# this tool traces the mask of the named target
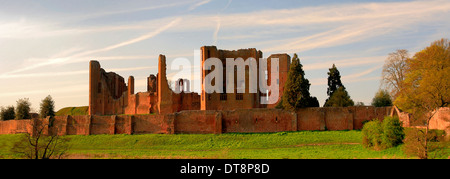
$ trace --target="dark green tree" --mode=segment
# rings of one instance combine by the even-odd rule
[[[14,106],[10,106],[6,108],[3,108],[2,106],[0,113],[0,120],[4,120],[3,121],[7,120],[11,120],[15,118],[15,111]]]
[[[373,99],[371,105],[377,107],[392,106],[392,102],[391,97],[387,91],[386,90],[382,90],[380,89],[375,95]]]
[[[47,97],[43,99],[40,105],[40,117],[43,118],[48,117],[46,116],[54,117],[55,115],[54,106],[54,102],[51,96],[49,94]]]
[[[24,99],[20,99],[17,101],[16,112],[16,119],[30,119],[31,117],[30,113],[30,109],[31,103],[30,103],[28,98],[22,98]]]
[[[332,67],[332,68],[329,69],[328,76],[328,85],[327,94],[330,98],[334,92],[340,87],[343,86],[342,81],[341,83],[341,78],[340,73],[336,67],[334,63]]]
[[[353,106],[354,104],[353,100],[351,99],[341,81],[340,71],[336,68],[335,64],[333,64],[332,68],[329,69],[328,76],[328,86],[327,93],[329,97],[325,102],[324,107],[342,107]]]
[[[293,110],[301,108],[310,107],[318,107],[319,105],[318,101],[315,97],[311,97],[309,91],[310,85],[309,80],[305,78],[305,74],[302,68],[302,66],[298,57],[297,54],[294,54],[290,68],[288,74],[288,78],[286,82],[282,98],[282,106],[284,109]]]
[[[324,105],[324,107],[343,107],[354,106],[354,102],[350,97],[345,89],[345,87],[341,86],[334,92],[330,98],[328,98]]]

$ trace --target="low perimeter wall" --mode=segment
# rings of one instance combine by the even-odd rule
[[[315,130],[346,130],[361,129],[364,121],[375,119],[381,120],[392,113],[392,107],[383,107],[379,108],[371,107],[350,107],[340,108],[328,107],[326,108],[305,108],[294,112],[277,109],[244,109],[228,111],[211,111],[193,110],[161,115],[123,115],[101,116],[56,116],[51,127],[46,127],[45,132],[57,133],[59,135],[81,135],[104,134],[144,134],[151,133],[172,134],[176,133],[197,134],[204,134],[237,133],[273,132],[288,131]],[[8,134],[25,133],[33,131],[33,124],[48,124],[50,120],[48,117],[43,119],[21,120],[16,120],[0,121],[0,134]],[[444,130],[450,133],[450,108],[442,108],[433,118],[430,122],[430,128]],[[404,122],[404,126],[409,126],[405,119],[399,119]]]
[[[324,108],[306,108],[295,111],[288,111],[277,109],[244,109],[228,111],[219,111],[207,110],[209,111],[196,110],[182,111],[177,113],[160,115],[156,114],[146,115],[122,115],[100,116],[56,116],[51,127],[45,128],[46,132],[56,133],[59,135],[81,135],[104,134],[144,134],[151,133],[172,134],[176,133],[197,134],[244,133],[267,132],[293,131],[308,130],[346,130],[361,129],[363,121],[375,119],[383,120],[383,118],[391,113],[392,107],[341,107],[337,108],[333,107],[328,107]],[[48,124],[50,120],[48,117],[44,119],[18,120],[0,121],[0,134],[10,134],[30,132],[33,130],[33,123]]]

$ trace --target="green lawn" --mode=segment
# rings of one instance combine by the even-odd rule
[[[381,151],[374,151],[363,148],[361,144],[361,131],[352,130],[354,131],[305,131],[273,133],[261,133],[245,134],[235,133],[215,135],[216,134],[176,134],[172,135],[162,134],[128,135],[115,135],[65,136],[71,138],[71,149],[68,158],[221,158],[230,158],[273,159],[326,158],[336,159],[345,158],[406,158],[402,151],[400,146]],[[15,135],[0,135],[0,158],[16,158],[17,156],[9,152],[13,141],[19,138],[19,134]]]

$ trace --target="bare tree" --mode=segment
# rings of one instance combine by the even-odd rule
[[[401,88],[402,82],[405,78],[405,73],[407,66],[407,59],[409,59],[409,55],[408,51],[404,49],[400,49],[392,53],[390,53],[385,62],[382,72],[382,85],[386,87],[389,91],[391,97],[394,99],[398,96],[398,92],[399,92]]]
[[[14,153],[21,155],[26,158],[31,159],[61,159],[66,153],[70,147],[68,143],[70,139],[69,138],[57,135],[56,127],[51,127],[51,130],[46,133],[46,129],[48,129],[51,124],[52,120],[49,121],[49,124],[44,124],[43,122],[33,118],[33,129],[30,133],[26,133],[16,142],[11,150]]]

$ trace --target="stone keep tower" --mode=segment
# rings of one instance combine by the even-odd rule
[[[227,79],[227,69],[226,58],[231,58],[235,59],[240,58],[247,62],[249,58],[255,59],[258,67],[259,59],[262,58],[262,52],[254,48],[247,49],[231,50],[219,50],[214,46],[203,46],[201,49],[202,81],[201,104],[201,110],[222,110],[245,109],[260,108],[260,93],[258,89],[256,93],[250,93],[249,88],[250,69],[247,67],[243,69],[245,74],[243,81],[238,81],[237,76],[237,70],[240,70],[234,64],[232,71],[234,71],[234,79]],[[204,70],[205,62],[208,58],[218,58],[222,62],[223,68],[223,88],[224,93],[214,93],[210,94],[206,93],[205,88],[205,77],[213,70]],[[227,91],[227,81],[232,80],[234,81],[234,88],[233,92]],[[244,93],[238,93],[237,88],[245,86]],[[256,85],[258,88],[259,82],[259,77],[260,76],[256,75]]]
[[[230,71],[234,71],[234,91],[230,92],[226,91],[227,87],[227,81],[228,81],[226,72],[227,70],[226,58],[234,58],[232,59],[242,58],[245,62],[250,58],[254,58],[258,67],[260,62],[259,59],[263,57],[262,52],[254,48],[234,50],[233,51],[227,50],[219,50],[214,46],[203,46],[201,49],[202,80],[201,103],[201,110],[229,110],[240,109],[263,108],[274,108],[280,100],[284,90],[284,85],[287,79],[290,65],[290,56],[286,54],[274,54],[268,57],[267,62],[267,73],[265,74],[259,74],[259,68],[257,71],[257,93],[249,93],[249,73],[252,73],[247,66],[244,70],[245,74],[244,81],[237,81],[237,70],[236,66]],[[204,70],[205,62],[209,58],[218,58],[223,64],[223,88],[224,93],[220,94],[217,93],[207,94],[205,88],[205,77],[213,70]],[[279,87],[279,91],[278,102],[274,104],[260,104],[261,97],[266,96],[259,92],[259,77],[266,77],[267,76],[268,84],[277,83]],[[271,59],[278,58],[279,60],[279,64],[278,73],[274,72],[271,72]],[[237,93],[237,89],[239,85],[245,85],[245,93]],[[271,82],[271,75],[276,75],[280,78],[277,81]]]

